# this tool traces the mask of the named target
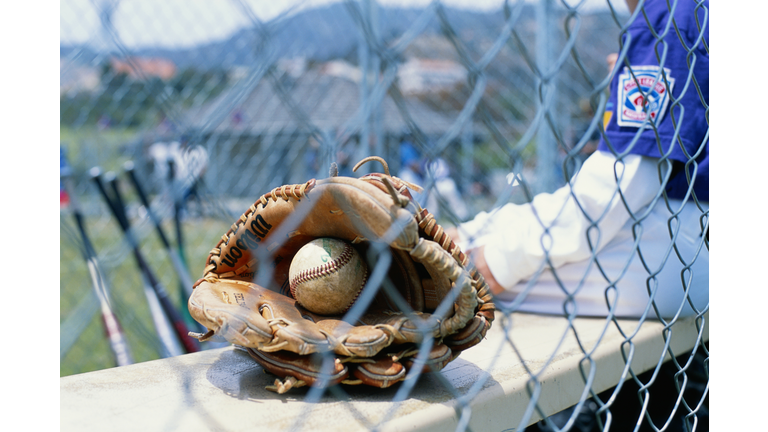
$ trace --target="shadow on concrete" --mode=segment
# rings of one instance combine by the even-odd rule
[[[281,395],[265,389],[273,383],[276,377],[265,372],[245,351],[236,348],[223,351],[220,357],[212,363],[206,374],[206,378],[212,385],[231,397],[256,403],[268,400],[279,400],[286,404],[303,404],[292,408],[297,410],[296,423],[301,423],[300,410],[315,410],[319,404],[323,409],[343,405],[353,417],[366,427],[372,427],[390,419],[404,415],[392,401],[406,382],[400,382],[384,390],[364,385],[353,386],[347,385],[339,385],[326,389],[318,394],[309,387],[294,388]],[[435,373],[425,373],[420,376],[407,395],[401,400],[405,403],[417,405],[423,409],[431,404],[444,404],[452,406],[456,395],[464,396],[479,379],[486,379],[481,387],[483,392],[493,391],[494,386],[502,393],[500,384],[485,374],[483,370],[471,362],[457,358],[446,367],[439,375]]]

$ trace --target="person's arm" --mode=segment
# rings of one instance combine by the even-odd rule
[[[635,214],[650,203],[660,188],[657,159],[634,155],[625,156],[621,165],[610,153],[599,151],[588,157],[573,183],[573,196],[569,184],[550,194],[538,194],[530,204],[519,205],[509,204],[492,213],[482,213],[475,219],[458,227],[453,233],[460,247],[468,251],[475,265],[496,293],[530,277],[544,265],[547,255],[554,269],[568,263],[588,259],[592,253],[586,234],[593,221],[599,221],[596,228],[589,230],[593,246],[598,252],[615,236],[630,217],[621,198],[617,192],[617,179],[629,207]],[[546,226],[550,235],[544,236]]]
[[[626,3],[629,9],[630,13],[634,13],[635,10],[638,4],[638,0],[626,0]]]

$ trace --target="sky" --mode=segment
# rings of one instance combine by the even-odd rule
[[[249,25],[251,21],[246,11],[251,11],[259,19],[265,21],[278,17],[282,13],[289,13],[322,5],[339,2],[340,0],[238,0],[212,2],[208,0],[117,0],[60,0],[60,42],[66,44],[93,42],[103,38],[103,32],[98,12],[108,5],[117,5],[111,20],[122,43],[131,48],[152,46],[180,48],[225,38],[241,28]],[[499,10],[504,0],[443,0],[443,4],[453,7],[484,11]],[[428,5],[431,0],[379,0],[378,5],[412,7]],[[584,9],[605,8],[606,0],[567,0],[568,4],[575,5],[581,2]],[[623,0],[611,0],[621,12],[627,10]],[[552,0],[556,5],[562,0]]]

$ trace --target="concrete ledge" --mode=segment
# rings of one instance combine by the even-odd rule
[[[583,365],[588,375],[590,366],[565,318],[516,313],[506,320],[500,315],[483,343],[465,352],[440,374],[456,390],[450,391],[439,377],[429,374],[422,376],[407,398],[398,404],[391,402],[400,387],[378,390],[361,386],[343,388],[347,398],[341,400],[327,391],[317,404],[302,402],[308,390],[302,387],[281,395],[263,389],[275,379],[266,373],[243,351],[229,347],[123,367],[60,378],[61,431],[169,431],[280,431],[284,430],[347,431],[369,430],[376,427],[383,431],[436,431],[455,430],[459,422],[457,408],[461,406],[454,395],[477,394],[470,402],[471,414],[468,426],[474,430],[495,431],[515,430],[529,407],[528,381],[533,373],[540,383],[539,407],[548,416],[577,403],[586,385],[578,366]],[[620,346],[625,340],[614,323],[601,319],[582,318],[572,322],[582,347],[591,354],[594,369],[591,386],[598,393],[619,383],[625,365]],[[618,324],[624,335],[633,335],[634,353],[631,364],[635,374],[653,368],[665,354],[662,323],[647,320],[638,328],[638,321],[620,320]],[[700,333],[693,318],[678,321],[670,330],[670,347],[677,355],[691,350],[700,334],[702,340],[708,340],[708,313]],[[541,420],[534,410],[526,424]],[[504,327],[511,327],[510,338],[505,338]]]

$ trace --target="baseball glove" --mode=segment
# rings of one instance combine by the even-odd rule
[[[209,330],[204,334],[190,334],[205,342],[216,334],[243,348],[267,371],[279,377],[269,389],[282,393],[293,387],[364,384],[384,388],[405,379],[409,371],[439,371],[466,349],[480,342],[492,324],[495,308],[488,286],[432,215],[413,200],[408,189],[421,189],[390,175],[385,161],[377,157],[363,159],[355,168],[370,160],[381,161],[385,172],[369,174],[358,179],[331,174],[330,178],[279,187],[260,197],[238,220],[210,252],[203,278],[196,282],[188,304],[191,316]],[[291,259],[303,245],[319,237],[333,237],[351,243],[368,262],[371,272],[366,286],[350,309],[342,316],[324,316],[311,312],[299,305],[291,295],[288,278]],[[392,257],[388,269],[371,257],[381,250],[380,259]],[[379,266],[386,270],[386,277],[376,276]]]

